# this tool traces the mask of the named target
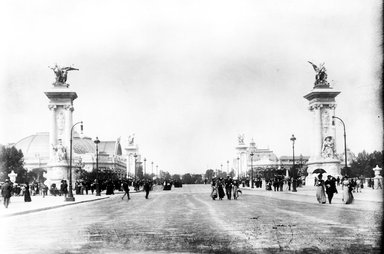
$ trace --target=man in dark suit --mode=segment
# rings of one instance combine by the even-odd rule
[[[150,188],[151,190],[151,184],[146,178],[144,185],[144,190],[146,193],[146,194],[145,198],[148,199]]]
[[[232,180],[229,175],[228,177],[227,175],[227,179],[225,181],[225,186],[227,198],[230,200],[231,199],[232,187]]]
[[[122,199],[126,196],[124,195],[127,195],[127,199],[130,200],[129,189],[129,185],[128,180],[124,180],[122,184],[122,186],[124,193],[123,197],[120,199],[124,200]]]
[[[330,205],[334,194],[334,193],[338,193],[336,187],[336,179],[330,175],[329,176],[328,174],[327,179],[324,183],[326,188],[327,197],[328,196],[329,203]]]
[[[10,179],[6,179],[4,184],[2,185],[1,190],[1,194],[4,200],[4,205],[7,209],[10,201],[12,189],[12,186],[9,180]]]

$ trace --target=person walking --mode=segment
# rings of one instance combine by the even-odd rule
[[[12,189],[12,186],[9,180],[10,179],[6,179],[4,184],[2,185],[1,190],[1,194],[3,198],[3,201],[5,208],[8,208],[10,201]]]
[[[233,182],[231,178],[229,177],[231,176],[227,176],[227,179],[225,181],[225,188],[228,201],[229,200],[231,200],[232,192],[232,188]]]
[[[212,187],[211,196],[214,201],[216,199],[218,195],[217,185],[217,181],[214,177],[212,180],[211,187]]]
[[[219,200],[221,200],[225,197],[225,193],[223,187],[223,180],[221,177],[218,181],[217,187],[218,185],[218,190]]]
[[[233,196],[235,200],[238,198],[239,194],[238,192],[240,191],[239,188],[239,181],[235,180],[233,182]]]
[[[352,192],[353,188],[353,184],[348,178],[348,176],[344,176],[344,178],[342,182],[343,194],[343,202],[346,204],[351,204],[353,202],[354,198]]]
[[[148,199],[149,193],[151,188],[150,184],[148,180],[145,180],[144,185],[144,190],[146,193],[145,198]]]
[[[32,201],[31,198],[29,186],[29,183],[27,182],[25,183],[26,187],[25,185],[24,200],[26,202],[30,202]]]
[[[68,185],[66,180],[63,180],[62,188],[62,192],[65,198],[67,197],[68,193]]]
[[[328,198],[329,203],[330,205],[334,194],[334,193],[338,193],[337,189],[336,188],[336,179],[330,175],[329,176],[328,174],[327,179],[324,183],[325,185],[326,191]]]
[[[127,200],[130,200],[129,189],[129,185],[127,180],[125,180],[121,185],[124,192],[124,194],[122,198],[121,197],[122,201],[127,194]]]
[[[316,197],[319,203],[321,204],[325,204],[326,202],[325,190],[324,185],[324,180],[322,180],[322,174],[319,174],[318,179],[316,185]]]

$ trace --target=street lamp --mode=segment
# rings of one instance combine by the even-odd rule
[[[135,181],[136,179],[136,174],[137,160],[137,155],[135,152],[134,156],[135,160],[134,167],[135,170],[134,175]]]
[[[296,187],[297,182],[296,177],[295,162],[294,151],[294,147],[295,141],[296,139],[294,135],[292,133],[292,137],[289,139],[292,141],[293,157],[292,175],[293,179],[292,186],[292,192],[297,192]]]
[[[254,185],[253,176],[254,178],[253,173],[253,159],[254,153],[252,152],[250,153],[251,159],[251,188],[254,188]]]
[[[230,173],[229,170],[229,160],[227,160],[227,173],[229,174]]]
[[[99,173],[98,164],[98,146],[100,142],[100,141],[97,136],[94,142],[96,146],[96,174],[97,172],[96,181],[97,181],[96,186],[96,196],[101,196],[100,191]]]
[[[345,174],[347,170],[347,155],[346,140],[346,132],[345,125],[343,121],[343,120],[338,117],[334,116],[332,116],[332,123],[333,127],[335,125],[334,118],[335,118],[341,121],[343,125],[344,131],[344,150],[345,156],[344,154],[345,159],[344,157],[345,163]]]
[[[69,180],[69,189],[68,198],[67,196],[65,200],[68,201],[75,201],[75,198],[73,197],[72,188],[72,144],[73,138],[72,140],[73,129],[77,124],[81,124],[81,134],[83,131],[83,122],[81,121],[82,122],[78,122],[71,127],[70,134],[70,164],[69,171],[70,169]]]
[[[238,180],[240,180],[239,169],[240,166],[239,161],[239,159],[241,158],[237,157],[237,166],[238,176]]]
[[[146,171],[146,158],[144,158],[143,162],[144,160],[144,177],[145,179]]]
[[[157,178],[159,178],[158,171],[158,165],[156,165],[156,172]]]

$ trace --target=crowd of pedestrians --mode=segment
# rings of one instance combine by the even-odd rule
[[[330,175],[327,176],[327,180],[323,181],[323,175],[319,174],[315,182],[316,187],[317,185],[316,195],[318,202],[322,204],[326,204],[326,198],[325,194],[327,194],[329,204],[331,204],[332,199],[334,194],[338,194],[337,187],[341,185],[342,193],[342,202],[345,204],[351,204],[354,200],[353,192],[361,192],[361,189],[364,188],[363,181],[358,178],[349,178],[347,175],[342,178],[336,178]]]
[[[67,180],[62,180],[59,186],[53,182],[50,187],[49,187],[43,183],[39,183],[35,181],[31,183],[18,184],[12,182],[7,178],[1,186],[1,196],[5,207],[8,208],[12,196],[23,196],[25,202],[33,202],[33,196],[41,195],[43,198],[48,195],[55,196],[63,196],[64,200],[68,196],[69,190],[69,186]],[[126,179],[122,180],[114,180],[116,181],[108,180],[100,181],[100,183],[96,180],[92,182],[80,180],[76,180],[73,186],[73,192],[77,195],[82,195],[97,194],[98,188],[100,192],[105,190],[105,195],[114,195],[114,191],[124,191],[123,199],[127,195],[128,200],[130,199],[129,190],[129,186],[133,186],[136,191],[142,190],[145,191],[145,198],[148,199],[150,190],[153,188],[153,183],[149,180],[143,180],[129,181]]]
[[[233,198],[236,199],[239,197],[239,193],[241,193],[241,191],[239,188],[239,181],[232,179],[229,175],[225,180],[222,178],[216,178],[212,179],[212,184],[211,182],[212,189],[211,196],[214,201],[217,197],[221,201],[226,195],[228,200],[231,200],[233,194]]]

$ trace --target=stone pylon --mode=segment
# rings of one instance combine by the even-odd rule
[[[335,127],[332,123],[333,121],[332,116],[335,116],[336,101],[335,100],[336,96],[341,93],[330,87],[328,83],[324,83],[319,85],[315,84],[313,90],[303,97],[309,101],[309,110],[312,112],[313,120],[311,147],[311,154],[308,163],[308,176],[306,180],[306,184],[313,187],[314,181],[314,177],[318,174],[313,174],[314,170],[321,168],[325,170],[327,175],[337,176],[340,175],[340,160],[337,156],[336,147],[336,131]]]
[[[51,89],[44,93],[48,97],[49,101],[48,107],[50,111],[50,132],[49,139],[50,161],[46,167],[47,173],[45,177],[47,177],[46,183],[49,188],[52,183],[56,183],[58,188],[60,185],[60,181],[64,179],[68,181],[69,167],[69,155],[71,130],[73,123],[72,116],[74,109],[73,102],[77,97],[76,92],[72,91],[67,84],[60,83],[56,82]]]

